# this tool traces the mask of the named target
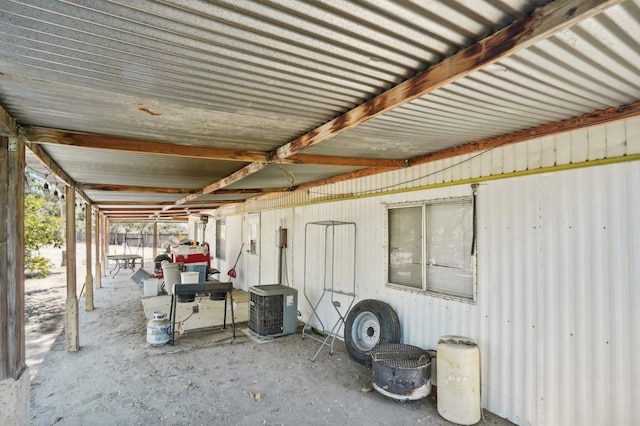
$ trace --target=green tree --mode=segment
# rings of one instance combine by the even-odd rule
[[[30,191],[25,194],[25,269],[28,274],[37,274],[43,277],[48,275],[53,266],[50,260],[39,254],[39,250],[43,247],[51,245],[61,245],[62,241],[60,229],[60,221],[55,203],[49,201],[44,198],[36,191]]]

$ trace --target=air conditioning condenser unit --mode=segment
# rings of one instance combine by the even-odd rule
[[[275,337],[295,333],[297,326],[297,289],[279,284],[269,284],[271,285],[253,286],[249,288],[250,297],[249,308],[249,329],[259,336],[266,336]]]

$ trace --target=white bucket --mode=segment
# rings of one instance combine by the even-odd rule
[[[164,282],[167,287],[171,287],[172,285],[180,283],[180,263],[172,263],[164,260],[161,264],[164,278]]]
[[[145,297],[149,297],[156,296],[158,295],[159,282],[159,279],[155,278],[148,278],[144,280],[144,282],[143,293]]]
[[[181,272],[180,274],[181,280],[181,284],[199,284],[199,276],[200,276],[199,272],[187,271],[189,272]],[[181,303],[187,302],[191,302],[195,300],[195,293],[190,294],[186,294],[178,295],[177,301]],[[172,293],[173,295],[173,288]]]
[[[199,272],[189,271],[185,272],[181,272],[180,274],[181,278],[181,283],[184,284],[195,284],[199,283],[200,276]]]

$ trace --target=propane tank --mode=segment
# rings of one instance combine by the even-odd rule
[[[171,333],[171,324],[165,313],[157,311],[153,313],[153,319],[148,322],[147,327],[147,342],[153,346],[161,346],[169,342]]]

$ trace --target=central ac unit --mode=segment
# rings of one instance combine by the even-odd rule
[[[279,284],[274,284],[270,285],[253,286],[249,288],[250,297],[249,308],[249,329],[253,332],[260,336],[268,336],[275,337],[295,333],[297,326],[297,289]]]

